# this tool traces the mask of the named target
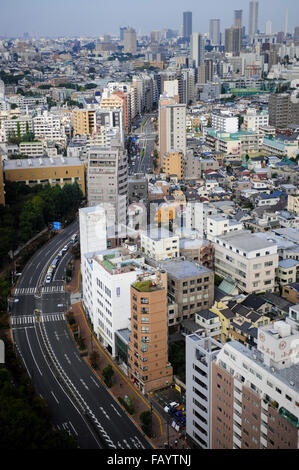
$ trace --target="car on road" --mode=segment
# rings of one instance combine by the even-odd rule
[[[61,249],[63,250],[61,250],[63,254],[68,250],[68,245],[66,245]]]
[[[14,303],[20,302],[19,301],[19,299],[17,297],[15,300],[14,298]]]
[[[45,279],[45,283],[50,283],[52,279],[52,276],[51,275],[47,275]]]

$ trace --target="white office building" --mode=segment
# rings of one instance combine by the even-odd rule
[[[212,125],[213,129],[224,132],[235,133],[239,132],[238,131],[239,125],[239,121],[237,116],[229,116],[224,114],[218,113],[213,113],[212,116]]]
[[[115,335],[116,331],[121,329],[130,328],[131,323],[130,319],[131,315],[130,285],[136,281],[138,275],[142,274],[148,270],[144,265],[144,259],[139,257],[133,258],[132,253],[124,248],[107,250],[92,253],[87,253],[82,258],[83,299],[83,303],[85,311],[90,318],[95,332],[101,343],[105,346],[114,358],[115,354]]]

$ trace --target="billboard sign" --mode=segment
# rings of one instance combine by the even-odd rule
[[[61,230],[61,223],[59,222],[53,222],[53,230]]]

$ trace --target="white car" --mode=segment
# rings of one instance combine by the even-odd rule
[[[50,283],[52,279],[50,275],[47,275],[45,281],[46,283]]]

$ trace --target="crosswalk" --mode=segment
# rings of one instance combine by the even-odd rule
[[[23,325],[28,326],[33,325],[37,321],[37,317],[33,315],[24,315],[20,316],[17,316],[11,317],[12,325],[14,326],[19,325]],[[63,313],[57,313],[55,314],[45,314],[40,317],[42,323],[43,322],[52,322],[65,320],[65,317]]]
[[[16,288],[14,293],[15,297],[17,295],[25,295],[44,294],[59,293],[64,292],[64,287],[65,286],[62,285],[58,286],[46,286],[41,288],[43,289],[38,289],[37,287],[31,288]]]

